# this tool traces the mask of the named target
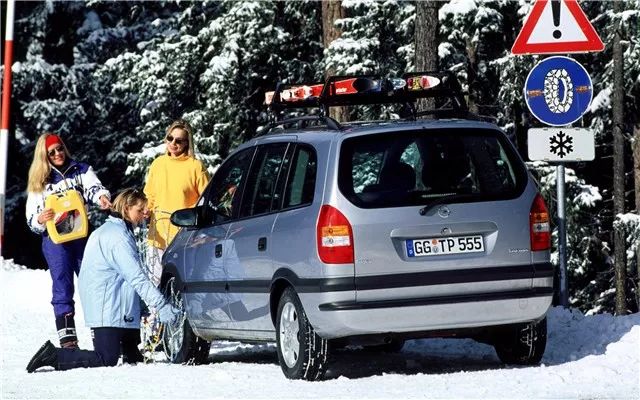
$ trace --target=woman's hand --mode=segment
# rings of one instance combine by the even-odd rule
[[[109,199],[106,195],[102,195],[99,199],[99,207],[103,210],[109,209],[111,206],[112,205]]]
[[[40,224],[44,224],[48,221],[54,218],[55,214],[52,208],[47,208],[40,213],[37,218],[37,222]]]

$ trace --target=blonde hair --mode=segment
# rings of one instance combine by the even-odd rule
[[[111,209],[114,212],[120,215],[124,220],[128,220],[127,215],[127,209],[136,205],[141,202],[147,203],[147,198],[143,191],[140,189],[132,187],[125,189],[118,194],[112,204]]]
[[[189,145],[187,151],[187,155],[195,158],[195,155],[193,141],[193,129],[191,125],[187,121],[182,119],[179,119],[172,122],[166,131],[165,138],[174,130],[176,129],[180,129],[184,130],[187,134]],[[165,154],[169,154],[168,149],[165,152]]]
[[[35,147],[33,160],[29,169],[27,191],[29,192],[40,193],[44,191],[45,185],[51,172],[51,165],[48,157],[46,145],[46,138],[56,134],[48,132],[45,132],[39,136]],[[71,158],[69,151],[61,137],[60,140],[67,160]]]

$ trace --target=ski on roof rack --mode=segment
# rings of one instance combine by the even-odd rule
[[[409,104],[415,119],[418,114],[415,110],[414,103],[421,98],[440,98],[448,101],[450,108],[444,109],[426,110],[427,114],[438,114],[444,112],[451,114],[467,114],[468,110],[461,88],[454,74],[448,71],[426,71],[420,72],[405,73],[399,78],[386,78],[375,75],[362,75],[334,76],[330,77],[323,83],[318,83],[295,85],[286,85],[279,82],[274,91],[265,93],[265,102],[273,112],[277,114],[285,109],[292,108],[320,108],[323,115],[327,115],[328,107],[352,105],[359,105],[401,103]]]

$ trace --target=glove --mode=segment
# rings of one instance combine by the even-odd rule
[[[178,320],[182,313],[182,311],[171,304],[168,302],[158,309],[158,317],[161,323],[165,324],[174,325],[176,324]]]

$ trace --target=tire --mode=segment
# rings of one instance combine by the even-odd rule
[[[162,341],[164,354],[170,362],[176,364],[203,364],[207,362],[211,344],[203,339],[197,337],[191,328],[185,314],[176,325],[163,324],[163,334]],[[175,277],[170,277],[164,286],[163,293],[168,300],[176,307],[184,311],[184,304],[182,295],[179,290],[175,286]]]
[[[310,381],[322,380],[326,371],[328,355],[328,341],[316,334],[314,329],[310,324],[299,298],[293,289],[289,287],[284,292],[280,299],[277,311],[276,328],[277,350],[279,363],[285,376],[290,379],[302,379]]]
[[[509,326],[500,331],[494,342],[494,347],[499,358],[504,364],[529,365],[536,365],[540,363],[546,347],[547,327],[547,320],[545,316],[542,320],[534,322]]]

